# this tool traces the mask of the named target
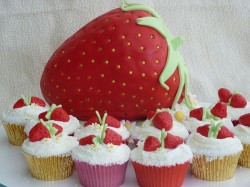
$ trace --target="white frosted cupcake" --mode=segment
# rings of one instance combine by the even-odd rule
[[[223,127],[222,123],[217,124],[213,121],[210,126],[209,124],[197,128],[197,131],[191,134],[187,141],[187,145],[189,145],[194,155],[192,163],[192,172],[194,176],[200,179],[207,180],[217,181],[229,179],[235,174],[236,169],[239,157],[243,149],[242,145],[240,141],[237,137],[234,137],[234,134],[224,126]]]
[[[36,123],[41,119],[48,122],[55,123],[59,125],[64,129],[64,133],[68,134],[69,135],[73,135],[75,131],[81,127],[79,120],[75,117],[71,115],[70,115],[63,109],[61,105],[55,106],[57,105],[53,104],[52,105],[50,108],[43,112],[41,112],[37,118],[37,119],[28,120],[28,121],[24,129],[27,135],[29,132]]]
[[[84,137],[91,135],[100,136],[103,129],[103,127],[100,123],[100,122],[97,115],[91,118],[91,119],[84,123],[84,126],[77,130],[74,135],[78,140]],[[115,118],[111,116],[108,115],[106,119],[107,128],[109,128],[113,130],[122,136],[122,139],[123,143],[128,144],[129,139],[130,137],[130,133],[127,128],[126,126],[130,125],[130,122],[124,120],[120,122]]]
[[[166,133],[164,129],[161,132],[161,136],[159,139],[154,136],[148,136],[143,143],[139,141],[137,147],[131,151],[131,159],[139,186],[143,187],[152,186],[162,187],[167,186],[173,186],[180,187],[184,181],[185,177],[187,171],[193,156],[191,150],[188,146],[184,144],[184,140],[180,137],[169,134],[171,133]]]
[[[168,109],[167,111],[163,109],[161,110],[157,110],[157,112],[152,112],[152,110],[148,116],[148,119],[144,121],[141,124],[140,122],[131,126],[132,127],[127,130],[129,130],[131,135],[135,142],[140,141],[144,141],[149,135],[153,135],[154,136],[159,137],[161,133],[161,130],[164,129],[171,134],[179,136],[185,139],[187,138],[189,134],[187,130],[184,126],[184,125],[179,122],[173,118],[171,113]]]
[[[240,116],[239,120],[239,124],[235,127],[235,131],[234,132],[236,137],[238,137],[243,145],[243,149],[244,148],[239,159],[239,163],[240,165],[245,167],[250,168],[250,113],[248,113],[241,116]]]
[[[10,143],[14,145],[20,146],[27,137],[24,131],[24,129],[28,121],[33,119],[37,119],[38,115],[42,112],[46,111],[48,108],[47,109],[45,102],[41,99],[33,96],[28,98],[27,99],[23,97],[16,102],[11,109],[9,109],[5,114],[4,112],[2,116],[3,124],[5,129]]]
[[[63,130],[61,126],[47,122],[41,122],[36,124],[31,130],[29,134],[29,138],[25,140],[22,146],[23,152],[25,157],[28,164],[29,169],[32,176],[40,180],[58,180],[63,179],[69,177],[72,173],[73,165],[73,161],[71,155],[72,149],[76,147],[79,143],[76,138],[62,133]]]
[[[107,127],[105,120],[106,116],[104,114],[104,117],[101,121],[102,131],[100,136],[92,135],[87,136],[79,140],[80,145],[73,150],[72,155],[81,184],[86,187],[90,187],[94,186],[97,187],[106,186],[113,187],[120,186],[124,181],[127,165],[129,159],[130,153],[130,148],[126,144],[122,144],[122,137],[117,133],[111,129]]]

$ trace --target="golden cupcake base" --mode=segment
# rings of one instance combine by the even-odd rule
[[[7,134],[9,142],[12,144],[17,146],[21,146],[24,141],[27,137],[27,136],[24,130],[25,125],[21,125],[11,124],[6,123],[3,125]]]
[[[243,144],[243,148],[244,148],[240,156],[239,161],[239,165],[243,166],[244,167],[250,168],[250,145],[246,144]]]
[[[25,153],[24,154],[24,155],[28,164],[29,169],[32,176],[37,179],[46,181],[59,180],[64,179],[72,175],[73,169],[73,161],[71,156],[70,155],[64,156],[60,155],[62,156],[41,157],[33,156],[29,154]]]
[[[224,158],[218,158],[211,161],[206,160],[206,156],[195,157],[193,158],[191,167],[192,169],[192,173],[195,177],[203,180],[216,181],[221,181],[229,179],[233,177],[235,173],[240,155],[240,153],[237,154],[223,157]]]

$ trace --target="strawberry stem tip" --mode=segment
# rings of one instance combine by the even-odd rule
[[[167,135],[167,131],[166,133],[165,129],[162,129],[160,139],[161,147],[159,148],[163,149],[165,146],[165,141],[164,141]]]
[[[51,136],[55,136],[58,130],[58,128],[57,130],[54,126],[53,128],[53,123],[51,122],[44,122],[41,118],[40,120],[41,124],[42,124],[47,128],[50,133]]]
[[[217,138],[218,134],[220,130],[223,125],[224,124],[220,123],[216,125],[214,121],[212,121],[210,126],[209,127],[208,137],[211,138]]]
[[[51,119],[52,112],[57,108],[63,107],[61,106],[63,105],[59,105],[57,106],[56,104],[52,104],[48,111],[47,110],[47,115],[46,113],[45,118],[49,120],[50,119]]]
[[[95,136],[97,137],[93,138],[93,142],[95,145],[99,144],[103,144],[104,142],[104,141],[106,134],[107,124],[105,122],[107,117],[107,113],[105,113],[102,119],[98,111],[96,111],[96,114],[99,120],[100,124],[100,126],[101,126],[103,127],[100,138],[99,136]]]
[[[21,96],[24,102],[27,106],[31,104],[31,96],[30,96],[26,98],[22,95]]]

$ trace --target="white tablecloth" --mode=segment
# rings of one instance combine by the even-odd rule
[[[203,101],[212,102],[217,100],[217,90],[221,87],[226,87],[232,90],[237,90],[242,92],[250,101],[250,0],[194,0],[190,1],[184,0],[136,0],[139,2],[152,6],[162,17],[170,30],[174,36],[180,35],[184,37],[185,41],[180,50],[185,59],[190,72],[190,89],[192,93],[197,95],[198,99]],[[69,1],[63,0],[14,0],[10,1],[6,0],[0,0],[0,61],[1,65],[0,70],[1,77],[0,108],[0,114],[22,94],[27,95],[30,93],[37,96],[42,96],[40,89],[39,82],[44,67],[51,55],[58,46],[79,28],[99,15],[120,5],[120,0],[73,0]]]

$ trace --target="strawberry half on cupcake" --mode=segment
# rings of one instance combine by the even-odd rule
[[[80,139],[79,141],[80,145],[73,150],[72,155],[81,184],[86,187],[93,187],[91,186],[100,187],[106,186],[109,187],[116,187],[121,185],[124,181],[127,166],[130,154],[130,149],[127,145],[122,143],[122,136],[113,130],[108,127],[106,121],[107,114],[105,113],[101,121],[102,130],[101,135],[90,135]]]
[[[39,114],[37,119],[35,120],[29,120],[26,125],[24,131],[25,129],[26,134],[29,134],[29,132],[34,125],[42,119],[42,120],[47,121],[53,123],[55,123],[59,125],[64,129],[64,133],[68,134],[69,135],[73,135],[76,130],[80,128],[80,124],[78,119],[77,118],[73,116],[68,114],[62,107],[62,105],[58,105],[52,104],[50,108],[46,111],[43,112]]]
[[[221,102],[223,102],[227,104],[228,106],[228,110],[227,108],[228,114],[228,115],[231,119],[235,127],[239,122],[239,117],[245,114],[250,113],[250,102],[241,94],[237,92],[236,91],[232,92],[226,88],[220,88],[218,91],[218,96]]]
[[[197,128],[196,132],[193,132],[187,140],[187,145],[189,145],[194,155],[192,162],[192,174],[199,179],[215,181],[227,180],[234,176],[239,158],[241,153],[243,149],[242,145],[239,139],[234,136],[233,132],[221,123],[216,122],[212,120],[211,124],[207,124]]]
[[[38,115],[42,112],[46,111],[48,108],[46,107],[46,103],[41,99],[37,97],[33,96],[26,98],[23,95],[22,98],[18,99],[14,104],[11,109],[2,115],[2,122],[8,137],[9,142],[14,145],[20,146],[27,137],[24,131],[24,129],[28,121],[34,119],[32,120],[37,119]]]
[[[139,141],[144,141],[149,135],[153,135],[157,137],[159,137],[161,133],[161,130],[164,129],[171,134],[179,136],[185,139],[187,138],[189,134],[184,125],[177,121],[172,116],[172,112],[168,109],[159,109],[155,112],[156,111],[149,111],[147,116],[147,120],[144,121],[144,122],[133,125],[128,129],[130,132],[135,144]]]
[[[250,112],[239,117],[239,124],[236,126],[234,131],[235,135],[236,136],[238,137],[243,145],[243,149],[244,148],[239,159],[239,163],[240,165],[245,167],[250,168]]]
[[[76,136],[78,140],[87,136],[92,135],[100,136],[102,132],[103,128],[103,127],[101,124],[101,118],[99,113],[97,112],[96,111],[96,116],[94,116],[84,123],[83,127],[82,127],[75,132],[74,136]],[[130,132],[128,131],[126,126],[121,124],[121,122],[115,118],[109,115],[107,115],[105,122],[108,128],[116,132],[122,136],[122,143],[128,144],[130,136]],[[127,121],[122,121],[123,124],[127,123],[125,122]]]
[[[72,149],[76,147],[79,143],[75,137],[67,135],[63,133],[63,129],[60,125],[50,122],[45,122],[42,120],[38,123],[30,130],[28,139],[26,139],[22,145],[22,149],[25,157],[28,164],[29,170],[32,176],[37,179],[42,180],[58,180],[63,179],[68,177],[72,174],[73,168],[73,161],[71,155]]]
[[[184,140],[180,137],[168,133],[163,129],[161,132],[160,138],[153,136],[148,136],[143,143],[139,141],[137,147],[131,151],[131,159],[139,186],[144,187],[152,187],[150,186],[161,187],[169,186],[180,187],[185,179],[185,176],[193,156],[191,150],[188,146],[184,144]]]

